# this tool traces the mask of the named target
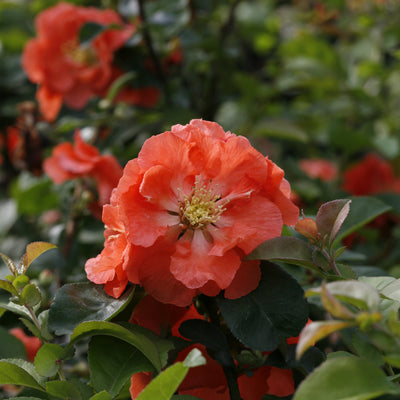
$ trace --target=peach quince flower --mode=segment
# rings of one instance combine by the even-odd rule
[[[298,219],[298,209],[290,199],[290,186],[284,178],[284,172],[270,160],[254,149],[246,138],[225,131],[217,123],[193,119],[188,125],[174,125],[171,130],[148,139],[144,144],[137,158],[128,162],[122,177],[113,193],[111,204],[115,218],[113,225],[119,225],[112,240],[117,240],[122,234],[133,255],[124,268],[129,281],[143,286],[148,293],[160,302],[184,306],[190,304],[194,296],[201,293],[214,297],[223,289],[226,298],[238,298],[257,288],[260,277],[259,262],[255,260],[244,261],[245,257],[264,241],[280,235],[283,224],[294,225]],[[111,261],[108,248],[113,243],[106,239],[104,251],[97,258],[88,260],[86,270],[89,279],[96,283],[107,283],[106,264],[111,275],[119,261]]]

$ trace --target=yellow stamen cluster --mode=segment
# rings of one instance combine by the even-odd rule
[[[96,54],[95,50],[89,46],[78,45],[75,43],[69,42],[64,45],[64,53],[68,55],[75,63],[88,66],[92,66],[96,64],[98,60]]]
[[[182,223],[189,228],[194,229],[204,229],[207,225],[216,223],[222,214],[227,209],[222,205],[217,205],[216,203],[221,197],[220,195],[216,195],[213,190],[205,186],[200,186],[197,181],[190,195],[184,197],[183,201],[181,201],[179,212]]]

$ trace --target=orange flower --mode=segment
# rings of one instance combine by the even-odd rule
[[[400,179],[396,178],[392,167],[390,163],[374,154],[371,153],[366,155],[363,160],[357,163],[347,170],[344,174],[343,189],[348,192],[354,195],[370,195],[385,192],[391,192],[400,193]]]
[[[321,159],[304,159],[299,161],[299,165],[302,171],[310,177],[313,178],[318,178],[323,181],[328,182],[334,180],[337,176],[337,166],[331,162],[327,160]]]
[[[39,338],[26,335],[22,329],[20,328],[14,328],[9,330],[9,332],[23,343],[25,347],[27,355],[29,361],[33,362],[37,352],[41,346],[41,342]]]
[[[132,160],[126,165],[122,178],[113,194],[112,207],[116,208],[116,223],[122,226],[127,243],[134,246],[133,259],[126,271],[129,280],[144,287],[146,291],[160,302],[184,306],[190,304],[193,297],[200,293],[215,297],[223,289],[227,298],[235,298],[245,295],[257,287],[260,277],[259,262],[242,260],[262,242],[280,235],[283,224],[294,225],[298,219],[298,209],[290,200],[290,187],[281,169],[254,149],[246,138],[226,132],[216,123],[200,120],[194,120],[186,126],[176,125],[169,131],[153,137],[146,141],[137,159]],[[90,279],[103,284],[96,278],[98,265],[90,259],[85,267]],[[113,269],[114,264],[110,262],[108,268]]]
[[[123,169],[115,158],[110,155],[101,155],[97,148],[83,141],[79,129],[74,136],[74,145],[68,142],[57,145],[53,150],[52,156],[46,159],[43,164],[43,170],[56,184],[60,184],[68,180],[81,177],[89,177],[94,179],[97,183],[97,189],[99,197],[98,203],[101,206],[109,202],[112,189],[116,186],[122,174]]]
[[[53,121],[57,116],[64,101],[70,108],[79,109],[83,108],[91,98],[106,92],[114,77],[113,66],[113,55],[115,51],[122,47],[135,31],[135,26],[124,24],[120,16],[111,10],[102,10],[92,7],[84,7],[62,2],[40,13],[36,20],[37,37],[27,43],[22,56],[22,65],[30,80],[39,85],[37,96],[41,112],[47,120]],[[94,23],[106,27],[89,43],[79,43],[79,34],[82,27],[88,23]],[[135,104],[141,105],[142,99],[139,91],[134,100]],[[149,103],[146,97],[144,102]]]

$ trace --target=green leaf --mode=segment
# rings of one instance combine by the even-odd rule
[[[57,335],[71,334],[77,325],[85,321],[102,321],[111,319],[124,309],[131,299],[133,294],[133,287],[126,292],[118,299],[108,296],[103,289],[103,287],[89,282],[83,283],[74,283],[65,285],[59,289],[50,308],[48,324],[49,328],[54,331]]]
[[[363,310],[373,311],[378,311],[381,300],[379,294],[374,287],[360,281],[350,280],[342,281],[331,282],[326,285],[327,290],[336,297],[343,301],[353,305]],[[307,290],[306,295],[307,297],[321,293],[322,288],[314,288]]]
[[[46,392],[52,396],[66,400],[82,400],[81,394],[79,390],[73,383],[65,381],[60,381],[50,381],[46,383]]]
[[[313,249],[304,241],[294,237],[284,236],[271,239],[263,243],[254,250],[246,259],[258,259],[262,260],[283,262],[297,265],[316,270],[318,270],[313,260]]]
[[[135,72],[129,72],[124,74],[115,80],[113,82],[108,91],[106,98],[106,99],[110,105],[121,89],[128,83],[133,80],[138,76]]]
[[[283,139],[295,141],[304,143],[308,141],[308,137],[306,132],[293,123],[287,120],[281,119],[264,119],[257,124],[253,129],[253,130],[257,136],[269,137],[273,137]]]
[[[189,366],[187,364],[187,360],[191,360],[190,365],[194,367],[205,364],[205,360],[198,349],[193,349],[188,355],[184,361],[175,363],[170,367],[165,370],[149,383],[143,391],[138,395],[137,400],[169,400],[177,390],[179,386],[186,376],[189,370]]]
[[[19,358],[26,359],[27,357],[25,347],[21,341],[11,334],[4,328],[0,326],[0,359],[11,358]]]
[[[6,310],[28,318],[29,319],[31,319],[31,316],[26,307],[16,304],[12,302],[7,302],[9,303],[0,303],[0,307]]]
[[[234,363],[226,337],[220,329],[205,320],[193,319],[184,321],[180,326],[179,331],[182,336],[194,342],[202,344],[208,349],[212,350],[213,354],[213,358],[223,366],[234,367]]]
[[[150,361],[135,347],[125,341],[116,339],[115,337],[105,336],[96,336],[91,339],[88,352],[88,359],[92,385],[97,392],[106,391],[113,397],[117,396],[124,385],[134,373],[146,371],[153,371],[154,368]]]
[[[28,284],[30,280],[28,276],[24,275],[19,275],[13,280],[12,285],[16,288],[14,289],[20,290]]]
[[[21,360],[8,359],[0,361],[0,384],[6,384],[19,385],[33,388],[41,391],[45,391],[44,390],[31,363]]]
[[[26,286],[25,286],[20,295],[20,304],[23,305],[28,305],[32,307],[34,307],[40,304],[42,299],[41,293],[38,287],[34,284],[30,284]]]
[[[345,199],[338,199],[323,204],[319,209],[316,218],[316,222],[318,227],[318,231],[322,237],[328,236],[329,243],[332,243],[345,220],[349,213],[351,200]]]
[[[355,330],[351,338],[354,348],[359,356],[368,360],[378,366],[382,366],[384,364],[384,360],[383,356],[379,350],[373,345],[369,339],[368,335],[358,330]]]
[[[17,204],[18,213],[29,216],[36,216],[41,214],[42,212],[59,207],[60,203],[58,195],[55,191],[53,182],[49,178],[44,176],[39,179],[31,174],[25,173],[20,175],[18,179],[11,188],[11,193]]]
[[[324,400],[365,400],[372,399],[384,394],[400,394],[400,387],[389,381],[380,368],[366,360],[354,357],[340,357],[327,360],[304,380],[300,385],[294,395],[293,400],[309,400],[315,398],[316,393],[323,393]]]
[[[84,24],[80,30],[79,35],[79,42],[83,45],[89,44],[94,38],[106,30],[108,27],[105,25],[98,24],[94,22],[89,22]]]
[[[44,343],[39,349],[36,355],[34,360],[34,364],[36,369],[39,374],[45,377],[52,377],[58,372],[59,368],[59,360],[62,360],[66,354],[66,350],[62,347],[58,345],[49,343]]]
[[[89,398],[91,399],[88,400],[112,400],[113,398],[105,391],[101,391],[103,392],[100,392]]]
[[[75,328],[70,339],[69,347],[78,341],[84,338],[97,335],[104,335],[116,337],[130,344],[138,349],[153,365],[157,371],[161,371],[161,362],[159,353],[157,348],[151,340],[144,334],[142,330],[135,333],[122,326],[110,322],[96,321],[84,322]]]
[[[272,351],[278,346],[282,339],[297,336],[302,328],[306,324],[308,315],[308,307],[303,290],[295,279],[276,264],[261,262],[262,276],[258,287],[246,296],[233,300],[218,298],[217,303],[226,322],[233,335],[243,343],[254,350],[267,351]]]
[[[382,214],[391,210],[391,207],[375,197],[352,197],[351,200],[352,201],[350,211],[346,219],[341,227],[335,240],[335,243],[337,243],[350,234]]]
[[[0,280],[0,288],[5,290],[9,292],[11,294],[15,296],[19,294],[12,284],[8,281],[4,280]]]

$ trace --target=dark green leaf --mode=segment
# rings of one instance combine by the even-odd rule
[[[234,362],[230,352],[229,346],[226,337],[219,328],[206,321],[197,319],[191,319],[183,322],[180,327],[179,330],[182,336],[196,343],[203,344],[207,349],[212,350],[214,358],[222,365],[230,367],[234,367]]]
[[[107,26],[98,24],[94,22],[88,22],[84,24],[80,30],[79,35],[79,42],[83,45],[88,44],[97,36],[103,32],[107,29]]]
[[[278,261],[298,265],[316,270],[318,270],[313,260],[313,249],[306,242],[296,238],[287,236],[276,237],[263,243],[254,250],[246,259],[257,259],[271,261]]]
[[[0,326],[0,359],[11,358],[19,358],[26,359],[27,358],[25,347],[22,342],[11,334],[4,328]]]
[[[102,321],[111,319],[124,309],[129,302],[133,293],[133,288],[130,289],[118,299],[116,299],[106,294],[102,286],[96,285],[88,282],[86,283],[79,283],[67,284],[60,288],[50,308],[48,326],[52,330],[58,335],[68,334],[72,333],[76,326],[85,321]]]
[[[293,400],[309,400],[315,398],[316,393],[323,393],[324,400],[366,400],[375,398],[383,394],[400,394],[400,388],[395,384],[387,380],[386,376],[379,367],[363,359],[352,357],[338,357],[326,361],[305,379],[300,385],[295,393]]]
[[[297,336],[302,328],[306,323],[308,315],[308,306],[302,288],[292,276],[275,264],[263,262],[261,266],[262,270],[262,277],[258,287],[252,292],[238,299],[230,300],[218,298],[217,302],[228,326],[235,337],[243,343],[254,350],[267,351],[273,350],[278,346],[282,339]]]
[[[126,382],[135,372],[153,371],[154,367],[146,357],[135,347],[125,341],[119,340],[114,337],[106,336],[97,336],[92,338],[89,345],[88,356],[92,385],[97,392],[106,391],[113,397],[117,396]]]

